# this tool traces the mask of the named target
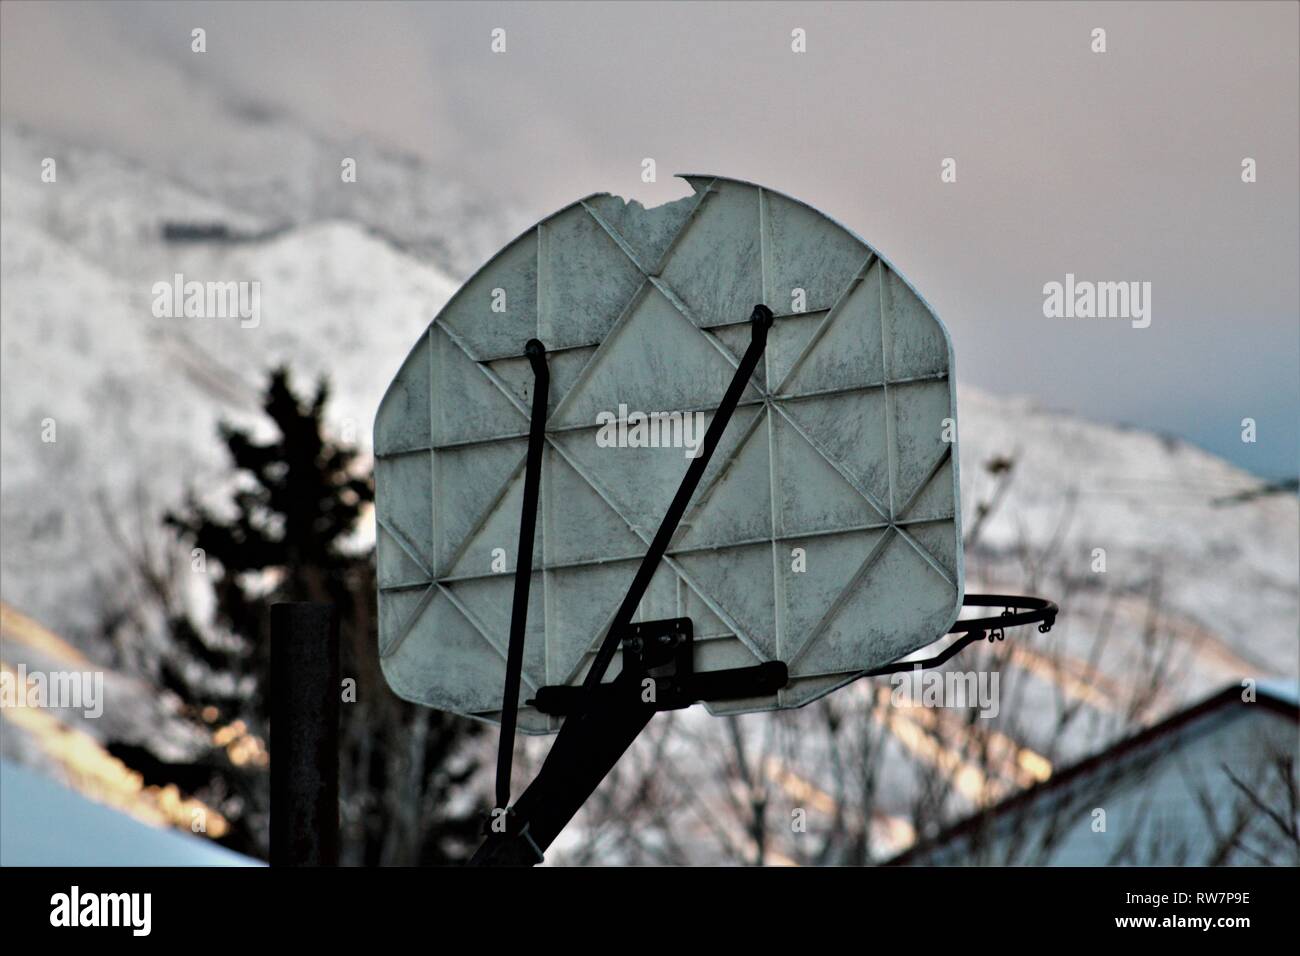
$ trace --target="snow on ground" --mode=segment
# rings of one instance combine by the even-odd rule
[[[93,802],[40,774],[0,759],[0,866],[257,866],[260,862],[233,852],[204,839],[145,824],[122,813]]]

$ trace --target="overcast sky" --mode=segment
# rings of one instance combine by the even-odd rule
[[[1296,474],[1300,441],[1300,68],[1296,3],[695,5],[587,4],[25,4],[0,5],[0,115],[81,141],[105,144],[161,167],[231,148],[223,109],[232,101],[270,106],[334,136],[362,136],[419,153],[468,188],[506,197],[521,210],[520,228],[584,194],[605,190],[657,202],[687,193],[672,172],[717,173],[770,186],[817,206],[876,246],[927,298],[953,334],[959,381],[1001,392],[1020,392],[1091,418],[1160,429],[1191,440],[1263,475]],[[1134,280],[1152,283],[1151,327],[1137,330],[1122,320],[1044,318],[1042,286],[1069,273],[1088,280]],[[1244,417],[1260,422],[1257,445],[1239,441]],[[190,29],[206,28],[208,53],[190,53]],[[639,182],[644,157],[657,160],[659,183]],[[957,183],[939,181],[946,156],[957,161]],[[491,53],[491,30],[506,29],[506,53]],[[1245,156],[1257,160],[1258,182],[1240,180]],[[807,53],[791,52],[791,30],[806,30]],[[1092,53],[1092,29],[1105,28],[1107,53]]]

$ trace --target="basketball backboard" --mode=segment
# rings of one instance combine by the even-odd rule
[[[766,695],[706,704],[713,712],[734,713],[802,706],[856,677],[939,639],[957,620],[963,594],[952,350],[944,327],[906,281],[867,244],[821,213],[782,194],[741,181],[688,175],[694,195],[650,210],[607,194],[593,195],[546,218],[494,256],[440,311],[407,357],[380,406],[375,425],[381,661],[393,690],[408,700],[492,721],[501,710],[533,380],[523,344],[534,337],[545,343],[550,382],[518,725],[531,733],[556,730],[561,721],[524,704],[544,686],[579,685],[750,341],[749,315],[758,302],[775,312],[761,364],[749,381],[640,605],[637,621],[689,617],[694,624],[694,670],[700,674],[779,660],[789,667],[788,685]]]

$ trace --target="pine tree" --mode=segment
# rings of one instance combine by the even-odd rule
[[[216,625],[240,641],[222,648],[186,617],[172,621],[177,661],[162,669],[168,684],[199,712],[215,706],[225,721],[239,719],[252,734],[266,740],[269,688],[269,606],[280,601],[332,602],[339,620],[342,675],[355,681],[355,694],[344,698],[340,729],[341,861],[350,864],[431,864],[457,861],[471,851],[486,802],[466,790],[478,767],[470,746],[477,724],[401,701],[388,689],[377,660],[374,552],[358,553],[347,545],[373,500],[373,483],[360,467],[358,449],[327,438],[323,417],[329,389],[323,380],[305,403],[294,393],[287,368],[272,372],[263,407],[277,434],[259,443],[250,431],[223,425],[219,433],[238,475],[227,518],[190,497],[183,512],[166,516],[167,524],[204,553],[216,594]],[[222,788],[248,805],[232,843],[254,842],[260,856],[266,853],[265,768],[229,767]]]

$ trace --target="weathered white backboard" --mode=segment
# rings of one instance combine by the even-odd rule
[[[946,330],[908,284],[860,239],[809,206],[752,184],[711,176],[687,176],[695,195],[650,210],[607,194],[593,195],[543,220],[496,255],[447,304],[413,348],[381,403],[375,426],[381,660],[391,687],[404,699],[493,721],[501,709],[532,386],[523,344],[535,336],[546,345],[551,382],[519,720],[525,732],[554,731],[560,722],[522,704],[544,685],[579,684],[705,430],[750,340],[749,315],[760,301],[776,313],[760,369],[749,384],[640,608],[639,621],[688,616],[694,621],[696,672],[785,661],[792,679],[774,696],[709,705],[715,713],[800,707],[856,676],[938,640],[957,618],[963,594],[952,353]]]

